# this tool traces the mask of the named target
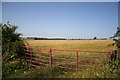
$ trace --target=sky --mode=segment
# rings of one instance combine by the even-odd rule
[[[2,0],[2,2],[118,2],[120,0]]]
[[[2,19],[3,23],[7,23],[5,22],[10,21],[10,23],[18,26],[18,28],[17,32],[22,33],[23,35],[23,37],[34,36],[38,37],[57,38],[80,38],[84,39],[93,38],[96,36],[98,38],[107,38],[113,36],[117,29],[118,25],[118,3],[116,2],[3,2],[2,5]]]

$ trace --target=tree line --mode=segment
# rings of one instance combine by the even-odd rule
[[[68,40],[65,38],[45,38],[33,37],[27,37],[27,39],[40,40]]]
[[[74,39],[76,38],[72,39],[62,38],[45,38],[33,37],[27,37],[26,39],[39,40],[107,40],[107,38],[99,38],[95,37],[92,39],[78,39],[80,38],[76,39],[78,38]]]

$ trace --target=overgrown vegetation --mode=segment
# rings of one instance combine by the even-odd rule
[[[84,40],[78,40],[80,41],[76,40],[77,41],[73,40],[63,40],[57,41],[59,40],[51,41],[53,40],[48,41],[46,40],[40,41],[32,40],[28,40],[29,44],[34,48],[37,48],[37,51],[34,52],[40,51],[38,51],[38,47],[42,48],[46,48],[50,49],[48,48],[58,49],[77,50],[75,49],[80,50],[92,50],[99,51],[103,51],[107,52],[106,51],[110,52],[114,49],[116,49],[114,45],[108,45],[114,43],[114,41],[112,40],[86,40],[88,41]],[[87,64],[89,68],[83,67],[86,69],[80,68],[81,70],[77,72],[75,72],[75,71],[71,73],[70,70],[68,70],[64,73],[61,72],[65,70],[62,70],[57,67],[55,68],[56,71],[56,68],[58,68],[58,72],[54,71],[54,68],[52,70],[53,74],[52,72],[51,76],[50,76],[46,74],[50,74],[50,71],[44,71],[46,72],[45,74],[43,70],[41,73],[37,73],[39,74],[37,75],[41,74],[40,75],[39,78],[42,74],[42,77],[48,77],[46,78],[53,77],[57,77],[61,78],[59,77],[66,78],[117,78],[118,73],[117,69],[118,69],[116,65],[112,65],[117,63],[112,62],[108,62],[107,56],[106,59],[106,64],[104,65],[100,65],[99,67],[97,63],[95,67],[93,64],[89,65],[89,63],[85,62],[83,62]],[[69,57],[71,53],[68,53],[68,54],[64,52],[59,53],[55,52],[53,52],[53,59],[57,58],[58,57],[57,55],[63,54],[63,55],[59,57],[63,58],[67,58]],[[92,56],[91,54],[87,53],[88,54],[83,54],[79,53],[80,58],[79,60],[83,58],[81,58],[83,55],[84,60],[86,60],[86,58],[84,58],[85,56],[89,55],[87,56]],[[55,62],[57,62],[53,60],[53,65],[54,63]],[[72,63],[72,61],[70,62],[66,61],[69,63]],[[56,76],[54,73],[54,72],[57,74]],[[62,60],[59,62],[63,62]],[[77,59],[73,60],[76,61],[76,60]],[[100,59],[97,60],[100,61]],[[79,62],[81,62],[80,60]],[[92,76],[91,74],[92,72]],[[72,56],[73,58],[73,55]]]
[[[15,70],[19,67],[21,67],[21,65],[12,65],[12,67],[9,66],[10,63],[15,61],[15,60],[19,61],[19,64],[21,64],[21,57],[23,54],[21,51],[20,47],[25,45],[24,41],[20,38],[20,36],[21,34],[16,32],[17,26],[9,24],[9,22],[6,24],[0,24],[0,26],[2,30],[2,69],[3,71],[2,76],[3,78],[9,75],[13,72],[15,72],[12,70]]]
[[[55,78],[55,77],[59,78],[63,77],[64,78],[112,78],[116,78],[120,76],[119,64],[120,64],[119,60],[120,58],[118,57],[117,60],[111,61],[107,64],[101,67],[101,65],[97,66],[89,65],[89,68],[86,68],[81,70],[77,72],[60,72],[63,71],[62,68],[53,67],[53,69],[51,70],[48,68],[39,69],[33,68],[28,68],[28,66],[25,66],[21,64],[21,58],[24,53],[21,50],[20,46],[25,46],[26,44],[24,39],[23,41],[20,37],[21,34],[20,34],[16,32],[17,26],[6,23],[8,24],[1,24],[0,26],[2,30],[2,58],[3,63],[2,67],[3,67],[2,77],[5,78],[52,78],[50,77]],[[106,51],[110,51],[112,50],[114,46],[112,45],[108,45],[114,42],[112,40],[90,40],[86,41],[82,40],[81,42],[77,40],[78,41],[68,40],[53,40],[55,41],[50,40],[44,41],[45,40],[38,42],[40,41],[33,41],[31,40],[27,42],[29,42],[31,46],[36,47],[45,48],[49,48],[66,49],[71,49],[91,50],[95,50],[102,51],[100,50]],[[116,41],[116,45],[118,49],[118,54],[119,57],[120,50],[120,40],[118,40]],[[69,56],[63,56],[67,58]],[[57,56],[52,55],[55,57]],[[63,54],[65,55],[64,52]]]
[[[117,30],[113,37],[110,38],[115,38],[113,40],[115,41],[115,45],[117,48],[117,55],[116,53],[117,58],[116,59],[109,62],[109,66],[111,74],[112,73],[117,73],[117,77],[120,78],[120,27],[117,27]]]
[[[116,42],[118,53],[117,55],[118,59],[114,62],[118,63],[116,64],[117,68],[118,77],[120,78],[120,39],[117,41]]]

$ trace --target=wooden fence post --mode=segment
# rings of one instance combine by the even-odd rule
[[[76,72],[78,69],[78,50],[76,50]]]
[[[50,56],[49,61],[50,67],[52,67],[52,49],[50,47],[50,53],[49,58]]]
[[[27,53],[26,52],[27,52],[27,48],[26,47],[25,48],[23,47],[24,50],[24,59],[23,59],[25,63],[25,65],[27,65],[27,58],[26,58],[26,55]],[[25,60],[24,59],[25,59]]]
[[[110,62],[111,58],[111,54],[112,53],[108,52],[108,59]]]
[[[32,48],[30,46],[30,68],[32,65]]]

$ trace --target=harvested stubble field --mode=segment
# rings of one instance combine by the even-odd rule
[[[44,77],[51,78],[49,77],[56,78],[54,77],[71,78],[103,78],[116,77],[116,74],[111,74],[109,70],[109,66],[108,64],[104,64],[90,63],[88,62],[86,63],[86,61],[89,61],[95,58],[86,58],[84,57],[95,56],[101,56],[101,54],[87,53],[79,53],[78,56],[79,56],[78,60],[79,68],[78,71],[76,71],[74,70],[76,66],[76,52],[57,52],[53,51],[52,53],[53,57],[53,69],[51,70],[48,69],[50,68],[42,68],[42,70],[36,70],[41,73],[37,73],[38,77]],[[116,48],[115,47],[115,46],[111,44],[114,44],[114,41],[110,40],[24,40],[29,43],[29,45],[33,48],[35,53],[39,56],[40,56],[39,52],[46,53],[46,51],[36,50],[34,49],[39,48],[46,48],[51,49],[49,48],[55,49],[72,50],[89,50],[110,52],[111,51]],[[106,61],[107,63],[107,60],[105,60],[98,58],[100,59],[94,59],[98,62]],[[87,64],[87,66],[87,67],[80,67],[83,64]],[[68,63],[73,64],[72,68],[71,67],[72,66]],[[47,51],[48,55],[49,57],[49,51]],[[64,68],[62,68],[60,66],[61,64]],[[66,68],[66,64],[67,62],[67,66]],[[49,63],[50,62],[46,63],[49,64]],[[62,64],[66,63],[65,64],[65,65]],[[59,59],[61,60],[56,60]],[[72,69],[68,69],[70,68],[71,68]],[[49,59],[48,60],[49,62]],[[60,65],[57,65],[58,64]]]
[[[114,41],[112,40],[27,40],[27,42],[28,42],[30,46],[44,48],[49,48],[60,49],[77,50],[75,49],[82,50],[90,50],[105,51],[110,51],[116,48],[114,47],[116,46],[110,45],[114,43]]]

